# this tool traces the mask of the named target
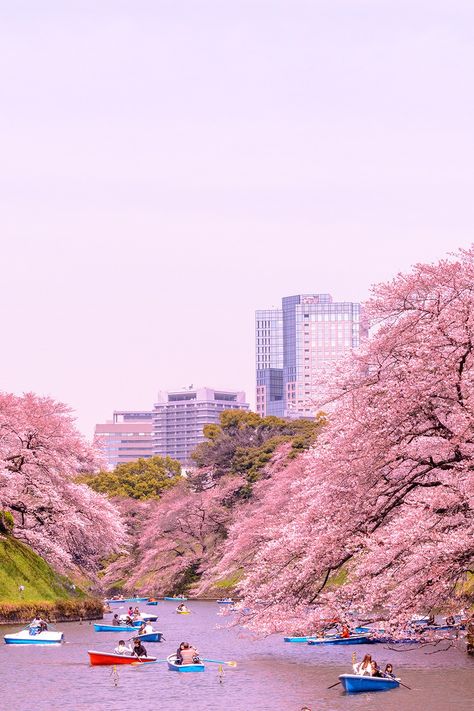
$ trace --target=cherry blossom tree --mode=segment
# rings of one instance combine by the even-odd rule
[[[120,558],[108,568],[104,581],[106,585],[113,586],[114,580],[127,578],[127,589],[156,594],[182,591],[186,587],[196,582],[201,573],[214,565],[221,556],[223,542],[235,511],[234,495],[243,486],[243,478],[236,476],[222,478],[208,489],[196,488],[193,479],[184,479],[158,501],[142,502],[140,530],[136,536],[137,544],[133,565],[127,557]]]
[[[95,452],[85,442],[76,429],[69,408],[47,397],[39,397],[31,393],[20,396],[0,392],[0,508],[11,512],[15,520],[14,535],[28,544],[37,552],[58,568],[64,570],[76,566],[86,570],[95,570],[101,558],[120,548],[124,541],[124,533],[118,511],[106,498],[75,482],[77,475],[94,469],[96,465]]]
[[[366,308],[373,334],[363,349],[338,366],[328,386],[331,403],[329,422],[313,449],[255,486],[253,502],[230,530],[223,559],[213,574],[219,578],[240,567],[247,572],[239,588],[247,614],[243,621],[260,632],[315,630],[322,620],[354,611],[376,614],[401,628],[415,612],[453,611],[473,602],[465,582],[474,565],[474,247],[436,265],[416,264],[411,273],[398,275],[392,282],[375,287]]]

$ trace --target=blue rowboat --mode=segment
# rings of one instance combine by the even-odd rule
[[[127,625],[116,625],[98,624],[94,624],[94,630],[97,632],[115,632],[119,633],[128,632],[136,633],[136,627],[131,626]]]
[[[309,636],[305,636],[307,637],[284,637],[284,641],[290,643],[306,643],[313,638]]]
[[[148,633],[140,635],[137,637],[141,640],[140,641],[152,643],[157,643],[162,641],[162,633],[160,632],[150,632],[152,633]]]
[[[184,672],[203,672],[205,669],[205,665],[201,663],[189,664],[181,665],[183,664],[176,664],[176,655],[171,655],[167,658],[168,666],[169,670],[183,673]]]
[[[169,601],[186,601],[187,599],[187,598],[182,596],[174,597],[170,596],[166,596],[165,595],[164,600]]]
[[[234,601],[233,600],[225,599],[220,599],[216,601],[216,602],[221,605],[233,605],[234,603]]]
[[[351,674],[341,674],[339,679],[344,689],[347,693],[352,693],[374,691],[384,691],[400,687],[400,680],[381,677],[374,677]]]
[[[143,619],[138,619],[133,621],[133,626],[136,627],[140,627],[143,622],[156,622],[158,618],[156,615],[143,615]]]
[[[148,607],[149,606],[156,606],[158,605],[158,601],[156,600],[152,600],[154,601],[149,601],[146,603]]]
[[[310,638],[307,643],[309,645],[331,645],[338,644],[343,645],[364,644],[368,644],[372,643],[372,639],[370,635],[364,634],[366,635],[352,635],[349,637],[333,636],[335,637]]]
[[[64,633],[57,631],[47,630],[39,632],[37,628],[27,628],[18,632],[5,635],[4,640],[6,644],[17,644],[28,645],[61,644],[64,638]]]
[[[107,599],[106,601],[109,605],[112,604],[135,603],[140,602],[147,602],[149,598],[145,597],[138,597],[136,598],[112,599]]]

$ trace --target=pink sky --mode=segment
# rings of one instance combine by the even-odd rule
[[[416,261],[431,261],[473,241],[474,5],[470,0],[356,0],[142,1],[20,0],[0,3],[0,94],[0,201],[2,338],[0,388],[17,392],[29,390],[52,395],[74,406],[82,432],[90,437],[94,423],[109,417],[113,409],[150,407],[158,390],[193,384],[244,389],[254,401],[254,309],[280,304],[281,296],[304,292],[331,292],[337,300],[363,300],[372,282],[385,280]]]

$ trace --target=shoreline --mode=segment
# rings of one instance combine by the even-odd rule
[[[28,624],[38,611],[48,622],[66,622],[103,619],[103,600],[96,598],[85,598],[76,600],[69,600],[26,602],[0,602],[0,625],[23,624]]]

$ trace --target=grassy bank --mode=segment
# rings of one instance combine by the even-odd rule
[[[29,622],[37,612],[50,620],[62,621],[84,619],[101,619],[104,605],[101,600],[86,597],[84,592],[67,578],[57,573],[39,556],[27,546],[11,536],[0,536],[0,624]],[[19,586],[24,586],[24,592],[19,590]]]
[[[0,602],[23,602],[67,600],[74,598],[84,597],[83,591],[73,587],[72,583],[65,577],[58,574],[39,556],[27,546],[10,536],[4,537],[0,535]],[[24,591],[20,594],[19,585],[24,585]]]

